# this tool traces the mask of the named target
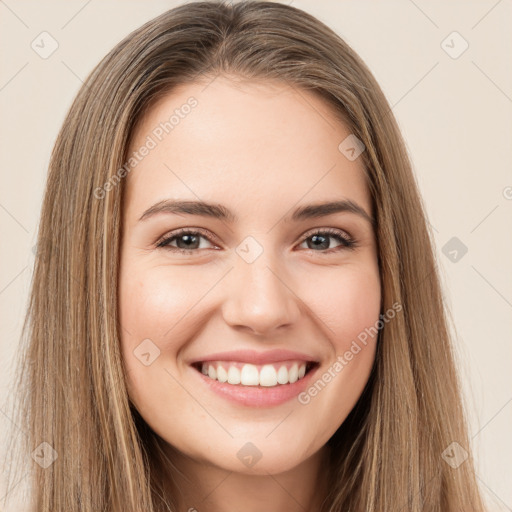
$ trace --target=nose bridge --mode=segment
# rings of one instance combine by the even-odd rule
[[[284,264],[269,247],[263,247],[263,242],[257,241],[252,237],[247,237],[237,248],[234,260],[234,268],[230,273],[226,297],[223,307],[223,313],[225,321],[232,326],[242,326],[261,334],[267,333],[279,327],[291,324],[296,321],[299,316],[299,309],[296,296],[290,288],[290,284],[285,282],[285,274],[282,270]]]

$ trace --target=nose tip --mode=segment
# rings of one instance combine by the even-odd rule
[[[301,315],[297,302],[297,298],[290,287],[278,273],[265,263],[249,265],[240,273],[233,272],[226,301],[223,306],[223,316],[227,324],[234,328],[248,330],[253,334],[262,336],[295,323]]]

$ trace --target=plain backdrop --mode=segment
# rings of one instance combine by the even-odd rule
[[[491,510],[512,510],[511,462],[512,458],[512,371],[512,171],[512,32],[510,28],[512,4],[510,0],[455,1],[397,0],[393,1],[317,0],[293,0],[291,4],[318,17],[348,42],[366,62],[383,88],[404,135],[434,232],[445,296],[457,329],[456,345],[470,420],[470,435],[477,462],[478,480]],[[0,109],[1,115],[0,252],[0,436],[13,426],[5,405],[10,395],[16,355],[34,261],[34,247],[50,151],[69,106],[86,76],[108,51],[128,33],[156,15],[183,2],[170,1],[68,0],[64,1],[0,0]],[[9,490],[0,474],[0,510],[23,511],[23,477]],[[5,495],[19,495],[19,500],[4,505]]]

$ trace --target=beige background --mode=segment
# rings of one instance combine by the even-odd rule
[[[512,388],[512,267],[512,150],[512,33],[510,26],[512,3],[508,0],[456,1],[342,1],[293,0],[291,4],[314,14],[338,32],[365,60],[384,90],[403,131],[435,234],[440,268],[444,277],[445,292],[458,332],[457,346],[470,417],[470,432],[478,466],[479,482],[492,510],[512,510],[511,464]],[[170,1],[31,1],[0,0],[0,34],[1,44],[0,75],[1,143],[0,232],[1,254],[0,277],[0,436],[11,424],[6,408],[34,258],[33,252],[47,166],[52,146],[69,105],[89,71],[120,39],[147,20],[182,2]],[[31,43],[45,30],[59,43],[56,51],[44,60],[31,47]],[[0,474],[0,510],[24,511],[22,501],[4,504],[4,495],[22,495],[25,479],[9,490]],[[443,253],[443,247],[454,236],[469,249],[456,263]],[[453,58],[464,46],[464,39],[470,46],[459,57]]]

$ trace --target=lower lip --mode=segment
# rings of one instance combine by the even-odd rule
[[[232,385],[227,383],[222,383],[206,376],[197,370],[193,370],[211,390],[220,396],[232,402],[249,407],[270,407],[282,404],[292,399],[301,393],[307,387],[318,367],[318,365],[309,371],[304,377],[291,384],[278,385],[273,387]]]

